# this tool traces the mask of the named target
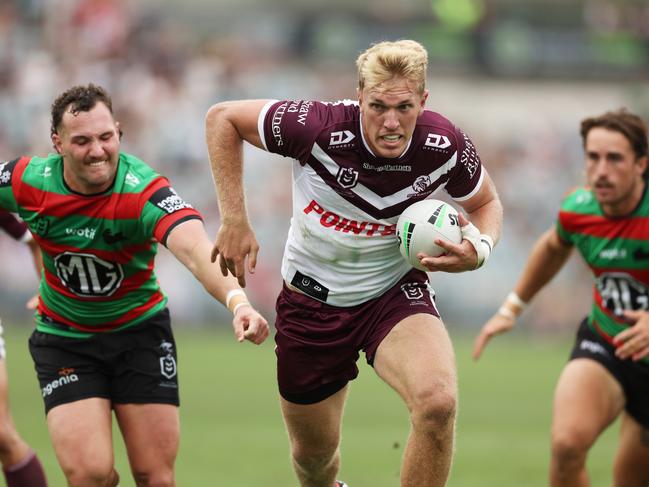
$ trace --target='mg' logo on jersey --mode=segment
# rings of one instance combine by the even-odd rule
[[[106,261],[92,254],[68,252],[55,256],[54,263],[56,268],[57,276],[68,289],[75,294],[82,297],[93,297],[110,296],[119,288],[124,276],[123,270],[120,264]]]
[[[644,310],[649,309],[649,289],[642,283],[638,281],[628,274],[620,272],[613,272],[600,275],[596,282],[596,286],[602,298],[603,305],[614,313],[619,315],[626,310]]]

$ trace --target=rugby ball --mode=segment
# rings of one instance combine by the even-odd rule
[[[445,249],[435,244],[435,239],[443,239],[458,244],[462,241],[458,212],[453,206],[440,200],[432,199],[427,199],[415,203],[405,209],[398,219],[397,226],[397,235],[400,252],[405,259],[415,268],[426,271],[417,257],[417,253],[424,253],[435,258],[444,253]]]

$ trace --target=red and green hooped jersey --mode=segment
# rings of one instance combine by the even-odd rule
[[[36,315],[36,324],[39,331],[73,337],[85,337],[95,332],[113,331],[137,324],[164,308],[167,298],[161,290],[154,272],[154,260],[159,242],[164,245],[170,231],[185,220],[200,218],[200,214],[177,195],[167,180],[142,161],[128,154],[121,153],[114,185],[110,189],[98,195],[81,195],[69,189],[63,179],[63,162],[61,156],[52,154],[45,158],[24,157],[0,164],[0,207],[19,214],[29,227],[43,252],[44,268],[40,288],[41,297]]]
[[[595,279],[593,290],[594,301],[589,318],[590,325],[601,335],[610,342],[615,335],[629,326],[620,316],[624,310],[649,310],[649,198],[646,190],[639,205],[631,214],[624,217],[614,218],[605,216],[591,191],[585,188],[579,188],[568,195],[561,206],[557,228],[560,238],[566,242],[575,245],[592,271]]]

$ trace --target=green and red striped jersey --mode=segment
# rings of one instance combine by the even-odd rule
[[[594,300],[589,317],[589,324],[609,342],[618,333],[630,325],[621,317],[624,310],[649,310],[649,200],[646,189],[639,206],[630,214],[619,218],[605,216],[592,192],[586,188],[579,188],[567,196],[561,206],[557,226],[558,234],[564,242],[575,245],[594,274],[593,296]]]
[[[141,322],[164,308],[168,299],[160,287],[153,269],[158,242],[164,245],[171,230],[186,220],[202,218],[197,211],[178,196],[167,180],[142,161],[127,153],[120,153],[115,182],[107,191],[94,195],[83,195],[70,190],[63,180],[63,161],[60,155],[52,154],[45,158],[23,157],[0,164],[0,208],[17,213],[26,222],[43,251],[44,268],[40,288],[40,301],[36,316],[36,329],[48,333],[76,337],[87,337],[93,333],[119,330]]]

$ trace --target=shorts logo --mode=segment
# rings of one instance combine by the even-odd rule
[[[605,356],[609,355],[606,349],[600,344],[596,342],[588,340],[582,340],[579,345],[580,350],[586,350],[594,354],[600,354]]]
[[[176,376],[177,372],[177,368],[175,359],[173,355],[173,343],[163,340],[160,345],[161,352],[167,355],[160,357],[160,363],[161,375],[167,379],[171,379]]]
[[[75,369],[67,367],[62,367],[58,373],[60,377],[57,379],[55,379],[42,388],[42,396],[45,397],[51,395],[55,389],[62,387],[71,383],[79,381],[78,375],[74,373]]]
[[[343,188],[350,189],[356,186],[358,178],[358,171],[351,168],[345,168],[341,167],[338,172],[337,177],[338,182]]]
[[[406,296],[407,300],[414,300],[421,299],[424,297],[422,289],[420,283],[406,283],[401,286],[401,290],[403,291]]]

